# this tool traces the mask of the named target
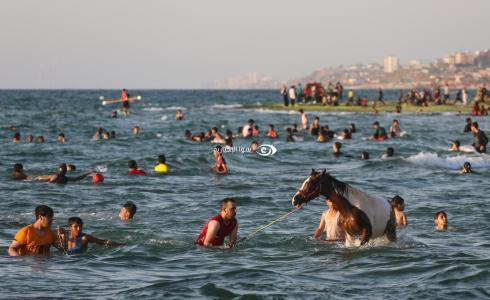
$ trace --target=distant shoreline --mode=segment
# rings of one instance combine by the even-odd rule
[[[289,111],[293,110],[296,111],[300,109],[307,111],[347,112],[366,113],[375,113],[373,106],[373,102],[370,102],[368,106],[354,106],[356,105],[347,106],[343,104],[336,106],[332,105],[312,104],[296,104],[294,107],[290,106],[285,107],[284,105],[278,103],[272,104],[245,105],[244,108],[249,109],[266,109],[280,111]],[[408,104],[402,104],[402,108],[401,113],[436,113],[451,112],[470,115],[472,108],[470,105],[465,106],[461,105],[455,105],[451,104],[441,105],[430,104],[427,107]],[[385,105],[379,104],[375,107],[378,113],[396,113],[396,105],[397,101],[393,101],[387,100]]]

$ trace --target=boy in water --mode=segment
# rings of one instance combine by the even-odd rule
[[[133,219],[137,209],[136,205],[133,202],[129,201],[122,206],[119,212],[119,216],[120,220],[125,221],[132,219]]]
[[[382,127],[380,125],[378,121],[375,121],[372,125],[372,126],[375,130],[375,131],[370,139],[378,140],[381,141],[387,139],[388,137],[386,133],[386,130]]]
[[[83,222],[81,218],[77,217],[72,217],[68,219],[68,233],[66,234],[64,230],[60,226],[58,229],[58,233],[60,238],[60,242],[64,251],[69,255],[78,254],[82,253],[86,251],[89,243],[94,243],[99,245],[112,246],[119,246],[124,245],[110,240],[103,240],[82,232],[83,226]]]
[[[272,138],[278,138],[278,135],[273,124],[269,124],[269,129],[267,135],[267,137]]]
[[[21,142],[21,136],[19,132],[16,132],[13,137],[12,140],[13,143],[17,144]]]
[[[213,151],[213,154],[215,158],[215,166],[211,169],[216,173],[224,175],[228,173],[228,168],[225,160],[223,156],[222,151],[223,151],[221,146],[216,146]]]
[[[135,160],[129,160],[128,163],[128,169],[129,167],[128,174],[131,175],[146,175],[146,171],[145,173],[142,169],[138,168],[138,166]]]
[[[19,163],[16,163],[13,168],[12,174],[12,178],[16,180],[25,180],[31,178],[24,172],[23,165]]]
[[[325,230],[326,236],[326,241],[333,242],[344,241],[345,235],[344,231],[340,225],[340,217],[341,219],[340,213],[335,205],[329,198],[325,202],[329,209],[323,211],[320,222],[315,232],[312,237],[312,239],[318,239]]]
[[[407,226],[408,224],[407,218],[405,213],[404,212],[405,205],[404,203],[404,199],[397,195],[395,195],[392,199],[390,203],[396,218],[396,225],[399,226]]]
[[[167,173],[168,171],[168,166],[166,163],[166,158],[164,154],[162,154],[158,156],[158,163],[154,168],[155,172],[160,173]]]
[[[447,215],[445,211],[438,211],[434,216],[435,229],[438,231],[446,231],[448,228],[448,222]]]
[[[461,170],[462,175],[463,174],[468,173],[473,173],[471,165],[469,162],[465,162]]]
[[[459,140],[455,140],[451,145],[450,149],[448,150],[451,151],[460,151],[460,142]]]

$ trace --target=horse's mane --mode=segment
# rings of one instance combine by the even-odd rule
[[[347,192],[349,187],[350,187],[347,183],[337,180],[336,178],[332,176],[327,173],[322,173],[321,172],[320,179],[321,184],[330,185],[336,193],[342,196],[344,196]]]

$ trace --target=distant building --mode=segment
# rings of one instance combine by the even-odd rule
[[[393,56],[389,56],[384,59],[384,72],[387,73],[392,73],[399,69],[399,61],[397,57]]]

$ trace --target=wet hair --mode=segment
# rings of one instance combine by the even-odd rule
[[[472,121],[472,119],[471,118],[467,118],[466,121],[467,123]]]
[[[392,122],[393,123],[395,122],[398,123],[400,122],[396,119],[395,118]]]
[[[189,137],[193,135],[192,134],[190,130],[185,130],[185,134],[184,135],[185,137]]]
[[[305,111],[303,109],[299,109],[299,112],[302,113]]]
[[[64,163],[63,163],[59,165],[60,173],[66,173],[67,171],[67,165]]]
[[[133,169],[137,168],[137,164],[135,160],[129,160],[128,163],[128,167],[132,169]]]
[[[218,145],[216,146],[215,146],[213,150],[215,150],[221,153],[222,153],[222,146]]]
[[[379,126],[380,125],[378,121],[376,121],[371,125],[376,126],[374,125]]]
[[[237,131],[240,135],[242,133],[243,129],[242,125],[240,128],[239,126]]]
[[[16,163],[15,165],[14,163],[13,171],[16,172],[21,172],[23,169],[23,165],[20,163]]]
[[[477,123],[476,121],[472,123],[472,126],[476,128],[477,130],[479,128],[478,121]]]
[[[447,215],[445,211],[439,211],[437,212],[436,212],[434,216],[434,220],[436,220],[440,214],[444,215],[446,218],[447,220]]]
[[[276,127],[272,124],[269,124],[269,126],[272,130],[273,129]]]
[[[130,215],[130,218],[132,218],[136,212],[137,211],[137,207],[136,206],[132,201],[128,201],[122,206],[126,209],[127,209]]]
[[[252,141],[251,145],[255,144],[258,145],[258,143],[255,139],[254,141]]]
[[[352,133],[356,132],[356,127],[354,123],[350,123],[349,127],[350,125],[350,130]]]
[[[162,154],[158,156],[158,162],[160,163],[164,163],[166,162],[166,158],[164,154]]]
[[[388,147],[386,151],[386,153],[388,157],[392,157],[394,154],[394,149],[392,147]]]
[[[214,127],[210,130],[213,130],[217,132],[218,132],[218,128],[216,127]]]
[[[67,165],[67,170],[74,171],[76,170],[76,166],[72,164],[68,164],[70,165]]]
[[[16,132],[13,137],[13,139],[20,139],[21,137],[19,132]]]
[[[225,133],[227,136],[233,136],[233,132],[229,129],[227,129]]]
[[[235,204],[236,203],[234,199],[232,198],[226,198],[220,201],[220,211],[221,211],[225,208],[228,203],[230,203],[230,202]]]
[[[249,119],[248,122],[248,124],[252,124],[256,122],[252,119]]]
[[[369,153],[367,152],[362,152],[361,157],[361,159],[365,159],[365,160],[369,159]]]
[[[64,133],[61,133],[57,136],[59,137],[63,137],[64,138],[65,137]]]
[[[455,144],[459,149],[460,145],[460,141],[458,140],[456,140],[452,143]]]
[[[54,213],[52,209],[48,206],[44,205],[40,205],[36,207],[35,212],[36,220],[40,218],[41,216],[48,217],[53,217]]]
[[[343,145],[339,142],[335,142],[334,144],[337,149],[340,150],[342,146]]]
[[[68,220],[67,226],[69,227],[74,224],[82,226],[83,224],[83,222],[81,218],[77,217],[70,217]]]
[[[465,162],[463,165],[464,168],[469,168],[471,171],[471,166],[470,162]]]
[[[392,208],[397,208],[398,210],[402,210],[404,203],[404,199],[401,197],[397,195],[395,195],[392,199],[390,203]]]
[[[37,142],[40,143],[44,143],[45,140],[43,136],[38,136],[36,139]]]

